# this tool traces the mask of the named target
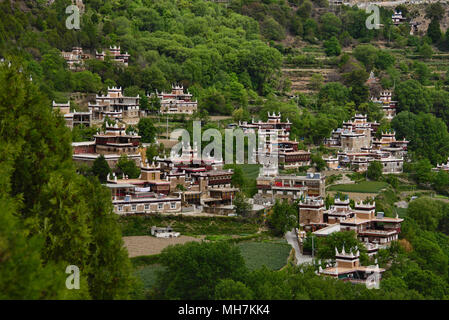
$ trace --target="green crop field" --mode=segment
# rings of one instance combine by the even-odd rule
[[[332,191],[347,192],[370,193],[378,193],[381,189],[385,188],[389,185],[388,184],[384,182],[372,181],[363,181],[363,182],[352,184],[341,184],[332,186],[327,190]]]
[[[291,246],[284,242],[280,243],[276,242],[243,242],[238,244],[241,251],[243,257],[248,268],[252,270],[260,268],[264,265],[273,270],[278,270],[286,265],[287,259],[291,250]]]

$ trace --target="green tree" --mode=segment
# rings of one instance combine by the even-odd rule
[[[92,173],[99,178],[99,179],[101,183],[105,183],[107,181],[107,177],[111,172],[111,170],[104,156],[105,155],[101,155],[97,158],[96,158],[93,164],[92,169]]]
[[[329,40],[325,41],[324,44],[325,52],[327,56],[339,56],[341,52],[341,48],[340,44],[338,40],[335,36],[332,36]]]
[[[272,230],[275,235],[283,236],[286,232],[290,230],[297,225],[298,212],[295,205],[289,205],[286,201],[280,202],[277,200],[270,213],[268,214],[267,219],[268,224]]]
[[[434,176],[433,181],[434,187],[436,191],[440,193],[447,194],[449,193],[449,173],[441,170]]]
[[[413,73],[413,77],[417,80],[423,85],[427,85],[429,81],[431,74],[430,70],[425,63],[416,61],[413,64],[414,71]]]
[[[160,99],[156,96],[158,95],[154,95],[152,96],[151,96],[149,101],[150,109],[151,111],[155,112],[159,112],[161,106]]]
[[[149,163],[153,163],[155,159],[159,154],[159,148],[157,144],[152,144],[146,148],[146,159],[148,162]]]
[[[81,126],[75,126],[72,130],[71,132],[72,136],[72,142],[92,141],[94,139],[94,135],[97,134],[97,128],[91,127],[86,127],[83,125],[79,125]]]
[[[322,35],[324,39],[332,39],[332,37],[334,37],[338,36],[341,32],[342,27],[342,23],[340,19],[332,13],[328,12],[321,16],[320,19],[321,24],[320,27]]]
[[[137,127],[139,132],[139,134],[141,137],[141,142],[146,143],[153,143],[156,137],[157,131],[153,124],[152,120],[149,118],[141,118],[138,123]]]
[[[313,8],[313,5],[310,0],[304,0],[296,12],[301,18],[305,19],[309,18]]]
[[[432,173],[431,168],[432,170],[432,165],[428,159],[422,159],[416,163],[414,167],[415,171],[414,175],[416,180],[419,184],[424,184],[428,183],[432,181]]]
[[[377,161],[372,161],[369,165],[367,171],[367,177],[372,180],[377,181],[382,177],[382,166],[381,162]]]
[[[398,83],[394,92],[395,96],[398,101],[398,112],[403,111],[410,111],[414,113],[424,112],[428,112],[430,108],[430,104],[431,100],[429,96],[428,92],[418,81],[414,80],[406,80],[406,81]]]
[[[231,110],[226,105],[226,101],[224,96],[216,90],[211,90],[208,94],[201,99],[199,103],[200,107],[205,110],[210,114],[224,114],[228,115],[233,111]]]
[[[321,171],[325,169],[326,167],[326,163],[323,159],[321,154],[315,154],[311,156],[311,161],[317,170],[317,171]]]
[[[330,234],[328,237],[323,238],[319,238],[316,243],[316,254],[317,258],[322,259],[335,259],[335,249],[341,252],[344,246],[346,252],[349,252],[351,250],[355,253],[358,249],[361,255],[361,256],[366,254],[366,250],[362,243],[358,241],[356,235],[354,231],[344,231]],[[367,258],[365,255],[363,259]]]
[[[339,105],[344,105],[350,101],[350,93],[349,89],[342,84],[338,82],[329,82],[322,87],[318,95],[318,100],[321,105],[328,102]]]
[[[355,48],[353,53],[356,59],[363,63],[366,69],[366,70],[371,71],[374,66],[374,65],[378,59],[378,56],[379,50],[373,46],[369,44],[360,44]]]
[[[377,54],[377,57],[375,62],[375,66],[380,69],[385,70],[389,68],[390,67],[394,66],[395,62],[395,57],[392,55],[384,51],[380,50],[379,50]]]
[[[252,207],[247,198],[243,193],[240,192],[236,194],[233,204],[234,204],[236,214],[240,215],[241,216],[248,216]]]
[[[253,299],[253,294],[251,290],[243,283],[239,281],[235,281],[231,279],[224,279],[219,282],[215,288],[215,300],[249,300]]]
[[[6,176],[2,175],[2,193],[0,196],[0,209],[2,213],[0,216],[0,232],[2,240],[1,252],[0,285],[0,299],[58,299],[64,289],[64,284],[65,278],[62,266],[58,266],[51,262],[44,265],[42,261],[41,252],[44,242],[42,238],[38,236],[28,237],[26,229],[23,228],[19,219],[16,215],[21,203],[14,200],[5,194],[8,182],[4,181]],[[6,172],[11,170],[11,168],[7,168],[4,163],[0,163],[0,172]]]
[[[139,177],[140,173],[140,168],[138,168],[136,164],[132,159],[128,159],[128,157],[126,154],[122,154],[119,159],[117,163],[118,174],[119,173],[128,176],[129,179],[135,179]]]
[[[424,43],[419,49],[419,54],[425,59],[430,59],[432,56],[433,52],[432,48],[428,43]]]
[[[101,186],[97,181],[92,181],[84,184],[83,191],[83,195],[86,200],[87,207],[91,209],[90,224],[92,232],[91,242],[89,248],[91,254],[89,258],[89,268],[88,281],[91,295],[93,299],[129,299],[132,293],[138,285],[138,281],[132,275],[132,268],[131,263],[128,257],[128,252],[123,243],[121,232],[121,228],[118,222],[118,217],[113,211],[111,199],[111,192],[107,187]]]
[[[391,123],[396,133],[397,140],[405,137],[409,142],[408,149],[419,159],[423,159],[427,158],[434,165],[441,163],[446,160],[449,155],[449,134],[445,123],[440,119],[429,113],[421,113],[417,115],[409,112],[401,112],[393,119]]]
[[[77,175],[71,157],[71,142],[70,133],[62,116],[53,114],[49,107],[50,103],[38,90],[35,84],[28,80],[29,76],[19,71],[19,67],[12,63],[11,67],[0,65],[0,113],[2,117],[0,124],[0,171],[4,184],[0,190],[0,198],[12,197],[21,203],[16,203],[17,229],[10,220],[4,222],[17,232],[17,240],[13,250],[7,254],[12,259],[3,261],[1,270],[3,279],[3,271],[12,276],[17,272],[23,272],[23,280],[29,282],[29,288],[22,287],[11,290],[12,296],[17,297],[23,291],[23,297],[36,298],[57,298],[80,298],[109,299],[129,297],[132,283],[128,257],[122,246],[120,228],[115,220],[105,220],[101,222],[102,227],[109,230],[103,234],[97,233],[95,226],[100,210],[105,216],[114,217],[109,190],[95,182],[95,186],[89,189],[90,181],[84,177]],[[60,277],[67,265],[77,265],[81,272],[81,290],[76,293],[59,292],[59,288],[64,286],[64,277]],[[100,281],[95,275],[98,270],[104,270],[111,275]],[[24,235],[28,246],[22,246],[20,239]],[[111,259],[103,258],[99,252],[106,252]],[[46,272],[51,270],[54,274],[51,280]],[[15,258],[18,264],[30,263],[21,267],[14,264]],[[28,268],[35,268],[34,275],[30,274]],[[35,279],[28,281],[30,275]],[[102,294],[97,290],[101,286]],[[112,270],[120,275],[113,275]],[[7,91],[6,82],[10,86]]]
[[[186,191],[188,190],[184,187],[185,186],[181,184],[177,184],[176,189],[183,192]]]
[[[261,23],[261,32],[263,36],[269,40],[273,40],[278,41],[283,40],[285,37],[285,32],[283,27],[274,19],[272,17],[266,16],[264,20]]]
[[[369,90],[365,83],[369,76],[365,70],[361,69],[356,69],[343,75],[345,83],[350,88],[351,92],[351,99],[358,105],[362,103],[367,101],[369,93]]]
[[[99,75],[91,73],[90,71],[83,71],[81,72],[77,72],[73,74],[72,79],[72,84],[73,88],[75,91],[84,92],[97,93],[95,92],[101,91],[100,90],[102,86],[101,79]]]
[[[231,180],[232,185],[235,187],[242,188],[245,184],[245,178],[243,173],[243,169],[239,166],[234,166],[234,171]]]
[[[245,109],[241,108],[237,109],[232,113],[233,120],[236,122],[243,121],[248,121],[250,120],[250,116],[249,112]]]
[[[431,231],[435,231],[437,229],[441,212],[441,207],[439,203],[435,201],[430,201],[430,199],[426,197],[422,197],[410,202],[409,206],[407,210],[407,215],[418,223],[419,227],[425,230]]]
[[[440,27],[440,23],[438,19],[434,18],[433,18],[430,23],[427,30],[427,36],[431,39],[433,43],[437,43],[441,40],[442,36],[441,30]]]
[[[160,262],[166,268],[157,275],[157,285],[158,293],[161,298],[170,299],[213,299],[215,295],[215,290],[221,279],[231,279],[235,281],[242,281],[247,271],[245,265],[243,258],[240,253],[239,248],[224,241],[216,242],[189,242],[183,245],[170,246],[161,251]]]

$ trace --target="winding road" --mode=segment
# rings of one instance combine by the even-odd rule
[[[286,233],[285,237],[287,241],[292,247],[295,251],[296,260],[298,265],[305,263],[311,263],[312,261],[312,257],[310,256],[306,256],[301,254],[296,234],[294,230],[293,228],[293,230]]]

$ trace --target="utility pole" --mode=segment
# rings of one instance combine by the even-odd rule
[[[165,139],[169,139],[168,130],[168,115],[167,113],[167,117],[166,120],[167,118],[166,123],[166,133],[167,131],[166,136],[167,138]]]

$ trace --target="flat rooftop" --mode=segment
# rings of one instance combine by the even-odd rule
[[[337,223],[321,229],[314,232],[312,233],[318,236],[326,236],[331,234],[335,232],[339,232],[341,229],[340,224]]]

